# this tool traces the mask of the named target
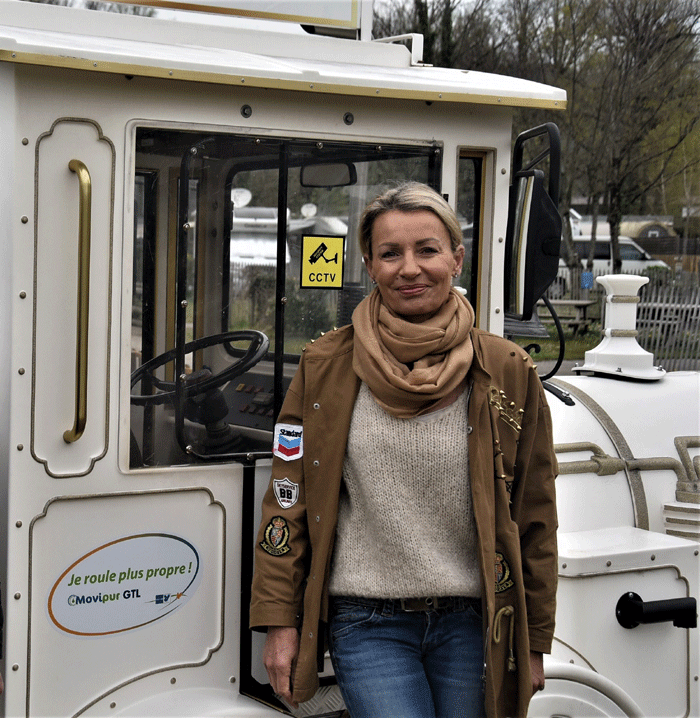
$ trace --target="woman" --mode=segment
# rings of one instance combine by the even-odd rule
[[[360,243],[366,267],[376,289],[355,309],[352,325],[328,333],[306,349],[276,425],[272,482],[264,500],[251,607],[251,628],[268,629],[263,658],[274,690],[293,705],[312,697],[318,685],[316,669],[326,623],[336,678],[352,718],[525,716],[532,693],[545,685],[541,654],[550,650],[554,624],[556,581],[555,461],[549,411],[532,360],[513,343],[474,328],[473,308],[450,284],[461,272],[464,250],[457,218],[441,196],[424,185],[409,183],[386,193],[367,206],[360,226]]]

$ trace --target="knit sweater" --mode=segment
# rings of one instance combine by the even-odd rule
[[[479,596],[481,592],[476,546],[477,542],[468,474],[467,431],[467,393],[463,393],[454,403],[442,410],[410,419],[399,419],[388,414],[376,403],[366,385],[362,384],[353,412],[343,471],[344,487],[340,499],[336,542],[329,587],[330,594],[380,598],[403,598],[433,596]]]

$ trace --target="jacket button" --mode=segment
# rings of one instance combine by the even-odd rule
[[[470,434],[472,433],[473,429],[473,428],[470,424],[467,428],[467,433]]]

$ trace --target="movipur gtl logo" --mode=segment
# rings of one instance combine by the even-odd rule
[[[176,611],[192,598],[200,582],[201,568],[199,554],[195,547],[183,538],[169,534],[151,533],[124,537],[95,548],[72,563],[57,579],[50,592],[47,606],[49,618],[59,630],[77,636],[107,636],[138,628],[162,619]]]

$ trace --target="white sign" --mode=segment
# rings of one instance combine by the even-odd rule
[[[224,14],[250,18],[259,18],[295,22],[304,24],[323,25],[356,29],[360,27],[360,8],[361,0],[140,0],[137,4],[149,6]],[[120,2],[134,4],[134,0],[116,0]]]
[[[59,630],[77,636],[106,636],[138,628],[162,619],[176,611],[192,598],[200,582],[201,568],[199,553],[191,543],[175,535],[154,533],[128,536],[103,545],[83,555],[62,572],[51,589],[47,605],[49,618]]]

